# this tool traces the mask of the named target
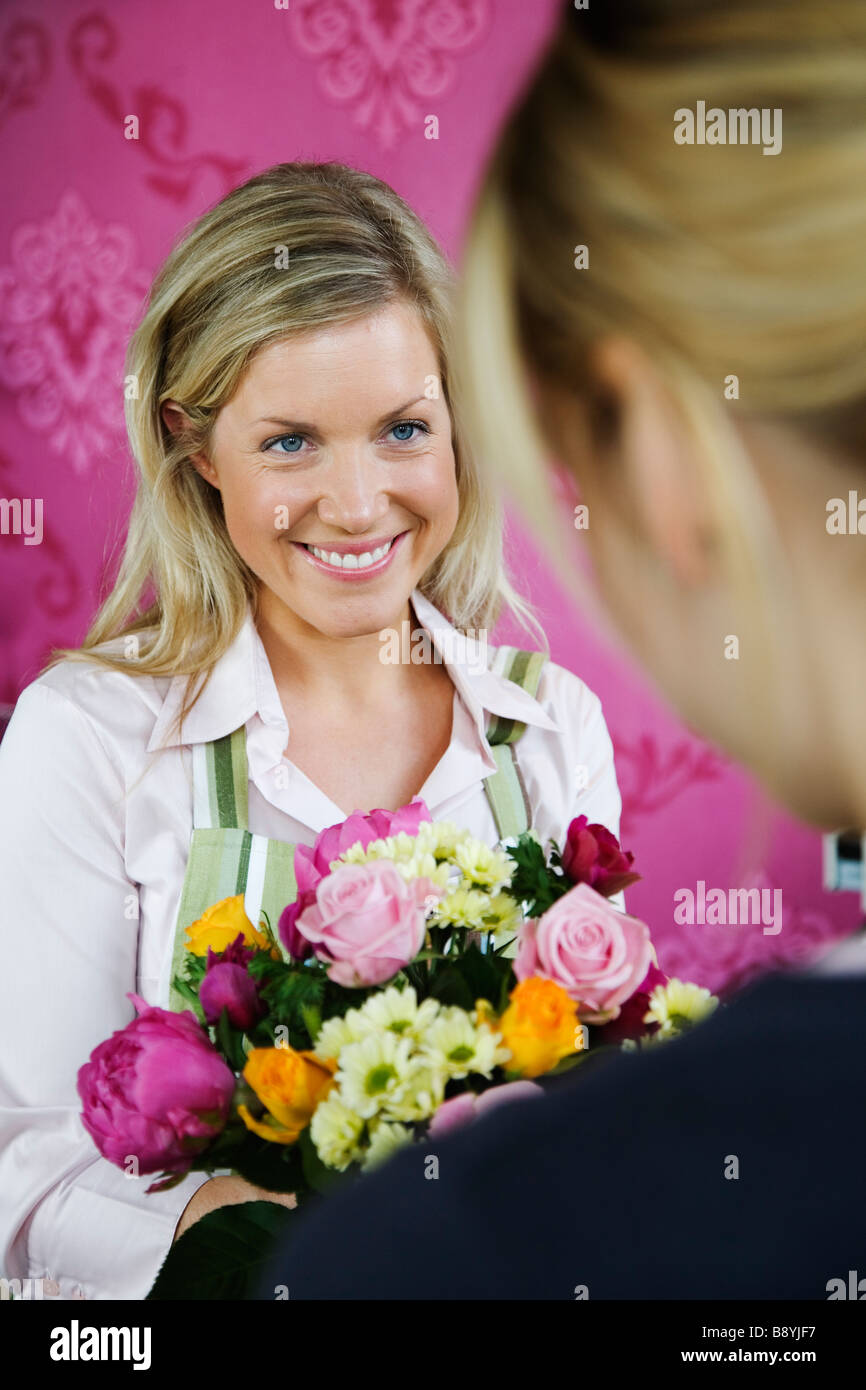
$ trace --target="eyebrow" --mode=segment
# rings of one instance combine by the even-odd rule
[[[265,423],[271,423],[288,428],[295,432],[306,432],[315,433],[317,428],[315,425],[281,417],[260,417],[252,424]],[[394,418],[413,406],[430,399],[424,395],[414,398],[387,412],[376,421],[377,428],[389,420]]]

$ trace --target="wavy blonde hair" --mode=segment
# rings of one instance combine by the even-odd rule
[[[86,660],[136,675],[189,675],[177,726],[199,698],[217,661],[237,635],[251,604],[255,612],[259,581],[235,550],[226,529],[220,493],[198,474],[189,457],[207,451],[218,412],[229,401],[256,352],[269,344],[315,328],[343,324],[400,299],[416,307],[437,353],[442,390],[451,414],[460,515],[453,536],[419,582],[419,590],[461,630],[492,628],[504,602],[536,636],[540,632],[528,604],[514,592],[503,567],[501,502],[484,471],[478,469],[465,440],[458,390],[451,374],[453,278],[448,262],[421,220],[389,186],[366,172],[331,163],[280,163],[237,187],[196,222],[172,251],[154,279],[147,308],[129,343],[125,373],[136,389],[125,401],[127,430],[138,473],[138,485],[116,582],[98,611],[80,649],[54,649],[49,666],[62,659]],[[161,419],[160,406],[170,398],[181,403],[191,424],[182,434],[172,434]],[[105,645],[135,635],[134,659]]]
[[[755,651],[782,670],[782,652],[798,639],[781,598],[786,572],[775,524],[733,422],[739,413],[779,419],[862,456],[866,430],[866,11],[861,0],[622,0],[576,12],[570,5],[502,134],[481,185],[464,252],[457,368],[473,406],[469,422],[473,444],[491,458],[575,590],[599,613],[590,588],[567,561],[553,496],[540,467],[550,445],[530,399],[526,370],[602,411],[591,368],[591,350],[606,334],[628,335],[657,367],[695,442],[694,457],[716,520],[722,560]],[[782,153],[765,157],[757,146],[686,146],[674,143],[674,113],[703,97],[708,107],[783,109]],[[752,696],[765,717],[781,716],[770,703],[779,692],[754,663]],[[738,375],[743,400],[723,399],[725,378]],[[588,246],[589,268],[576,269],[576,246]]]

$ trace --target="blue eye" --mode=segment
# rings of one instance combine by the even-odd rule
[[[399,442],[408,442],[412,441],[414,437],[411,431],[419,430],[426,434],[429,433],[429,429],[422,421],[402,421],[392,427],[389,433],[396,435]],[[410,433],[399,433],[402,431],[407,431]]]
[[[265,448],[268,449],[278,444],[282,444],[286,441],[293,441],[290,447],[281,451],[287,453],[291,453],[298,452],[303,442],[303,437],[297,434],[287,434],[271,441],[266,444]]]

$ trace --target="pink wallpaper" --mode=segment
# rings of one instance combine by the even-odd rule
[[[184,227],[232,186],[273,163],[291,159],[336,159],[368,169],[392,184],[414,206],[452,257],[457,255],[473,187],[497,124],[543,43],[558,5],[551,0],[235,0],[80,3],[12,0],[0,9],[0,148],[4,192],[0,223],[0,497],[35,504],[19,533],[0,534],[0,704],[9,705],[38,670],[52,644],[74,644],[85,631],[130,504],[132,475],[122,427],[121,380],[124,345],[154,271]],[[800,958],[830,938],[853,929],[859,916],[856,896],[821,892],[819,839],[769,807],[746,778],[690,733],[657,702],[640,677],[583,622],[523,533],[515,527],[514,556],[517,575],[541,609],[555,659],[577,671],[601,696],[615,745],[624,806],[623,837],[645,878],[629,892],[629,908],[650,922],[663,966],[714,987],[738,983],[768,961]],[[766,935],[760,925],[715,927],[675,924],[673,892],[702,881],[709,887],[781,887],[784,907],[782,932]],[[139,140],[124,139],[124,119],[139,117]],[[425,117],[438,117],[438,140],[425,139]]]

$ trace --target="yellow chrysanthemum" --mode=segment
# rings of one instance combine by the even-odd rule
[[[466,879],[471,883],[487,889],[496,889],[510,882],[512,873],[512,863],[501,850],[491,848],[481,841],[473,839],[457,845],[452,860],[460,869]]]
[[[363,1151],[360,1141],[364,1128],[364,1120],[345,1104],[337,1093],[332,1093],[315,1109],[310,1126],[310,1134],[321,1161],[327,1166],[343,1172],[354,1161],[362,1156]]]
[[[472,1072],[488,1077],[494,1067],[507,1062],[510,1054],[501,1044],[501,1034],[490,1027],[485,1018],[479,1020],[477,1012],[474,1017],[460,1007],[443,1008],[428,1029],[424,1044],[424,1053],[434,1068],[451,1078],[462,1079]]]
[[[673,978],[663,985],[657,985],[650,996],[648,1010],[643,1021],[647,1023],[659,1023],[659,1035],[670,1036],[686,1030],[714,1012],[720,1000],[708,990],[693,983]]]
[[[369,997],[357,1013],[358,1021],[356,1026],[359,1036],[367,1032],[387,1030],[420,1042],[440,1008],[439,1002],[429,997],[418,1004],[415,989],[410,986],[401,989],[391,986]]]
[[[354,1112],[364,1119],[371,1118],[400,1096],[407,1080],[412,1041],[387,1030],[380,1030],[342,1048],[337,1078],[342,1099]]]
[[[370,1143],[361,1166],[366,1171],[377,1167],[399,1149],[404,1147],[412,1141],[412,1131],[402,1124],[382,1121],[373,1121],[370,1126]]]
[[[489,909],[491,900],[489,895],[479,890],[463,887],[458,887],[445,894],[436,908],[436,919],[440,922],[473,930],[485,930],[484,918]]]

